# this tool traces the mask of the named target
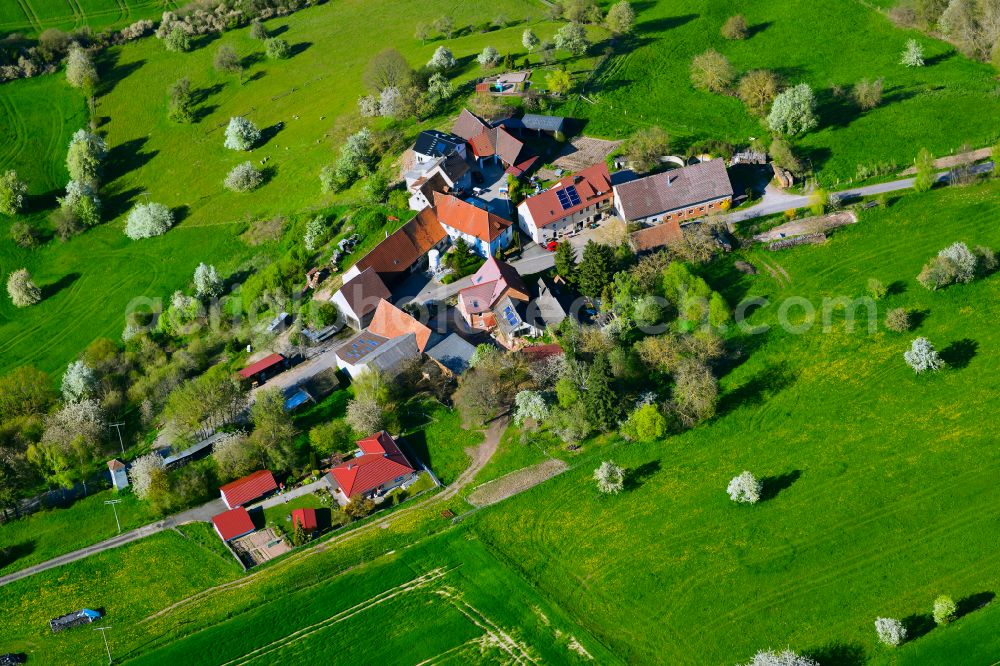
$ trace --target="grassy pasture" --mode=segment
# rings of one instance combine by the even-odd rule
[[[879,615],[907,618],[912,627],[926,621],[933,597],[945,592],[959,600],[999,589],[995,527],[997,518],[998,426],[990,417],[1000,381],[995,360],[999,351],[1000,275],[936,292],[927,292],[913,280],[925,260],[954,240],[1000,246],[1000,231],[993,222],[1000,211],[1000,182],[905,197],[885,211],[869,211],[858,225],[835,234],[827,244],[774,253],[752,252],[746,258],[761,270],[755,277],[719,269],[710,279],[731,299],[764,296],[773,304],[754,312],[751,323],[775,325],[780,300],[797,295],[818,305],[823,297],[862,296],[869,276],[897,285],[878,309],[903,306],[919,310],[922,321],[912,334],[868,333],[862,320],[852,333],[836,315],[832,331],[792,335],[778,329],[743,340],[747,357],[723,378],[720,415],[708,424],[656,445],[626,445],[600,453],[631,469],[630,490],[618,497],[598,497],[589,478],[598,458],[473,518],[477,533],[542,591],[627,661],[650,663],[738,663],[761,647],[780,646],[826,654],[838,647],[881,661],[891,660],[876,644],[872,621]],[[945,636],[988,631],[989,622],[973,613],[946,630],[935,629],[900,652],[914,663],[936,663],[931,655],[949,654],[952,663],[975,663],[985,652],[975,643]],[[933,340],[953,366],[933,376],[916,376],[903,362],[902,353],[918,334]],[[765,478],[767,500],[754,507],[734,506],[724,492],[729,480],[745,468]],[[764,268],[765,262],[781,264],[791,279],[778,282]],[[789,317],[801,323],[799,305]]]
[[[819,94],[821,127],[798,141],[822,181],[830,185],[855,177],[859,163],[872,166],[881,163],[910,164],[921,146],[941,156],[960,147],[966,141],[979,148],[1000,138],[994,119],[1000,115],[1000,98],[994,69],[961,57],[946,43],[894,27],[886,18],[863,3],[846,0],[819,3],[802,0],[776,3],[765,0],[710,2],[682,0],[675,2],[637,2],[637,31],[625,54],[613,57],[587,88],[590,102],[574,98],[563,107],[566,115],[588,118],[587,134],[623,139],[639,128],[659,123],[673,138],[678,151],[701,139],[724,139],[739,143],[766,133],[737,98],[694,90],[689,80],[692,57],[712,47],[727,57],[739,73],[760,68],[775,70],[790,84],[807,83]],[[882,106],[861,114],[848,98],[835,98],[830,91],[834,84],[847,90],[860,79],[886,79]],[[746,41],[726,41],[718,33],[727,16],[744,13],[752,29]],[[925,47],[928,66],[908,69],[898,63],[907,39],[916,37]]]
[[[103,502],[110,499],[122,499],[121,503],[117,505],[118,517],[124,532],[152,522],[156,517],[146,502],[141,502],[131,493],[117,494],[113,491],[103,491],[80,500],[65,508],[56,508],[36,513],[25,518],[8,522],[0,525],[0,549],[13,549],[11,553],[0,561],[0,575],[7,574],[106,539],[115,536],[118,532],[113,511],[110,506],[104,506]]]
[[[169,0],[7,0],[0,4],[0,35],[16,32],[23,34],[37,34],[48,28],[75,29],[87,26],[96,31],[111,28],[120,28],[142,19],[158,19],[162,13],[184,4]]]

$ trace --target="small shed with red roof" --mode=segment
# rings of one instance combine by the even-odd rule
[[[372,436],[357,442],[360,449],[359,455],[333,468],[329,474],[329,478],[334,488],[340,490],[348,499],[357,495],[370,496],[383,494],[416,478],[416,471],[399,448],[394,439],[384,430]]]
[[[316,530],[318,525],[316,510],[312,508],[301,508],[292,510],[291,515],[293,525],[300,525],[305,532],[310,532]]]
[[[244,379],[254,381],[262,385],[267,379],[281,373],[285,369],[287,365],[285,357],[280,354],[275,353],[255,362],[239,371],[239,375]]]
[[[243,478],[220,487],[221,496],[228,508],[233,509],[244,505],[278,489],[277,484],[270,470],[260,470]]]
[[[254,532],[256,528],[246,509],[242,507],[238,507],[217,515],[212,518],[213,525],[217,533],[223,541],[230,541]]]

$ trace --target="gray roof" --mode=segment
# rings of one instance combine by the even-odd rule
[[[563,130],[566,118],[562,117],[534,114],[525,114],[521,119],[521,124],[527,129],[551,132],[558,132]]]
[[[335,354],[344,361],[353,365],[357,365],[376,350],[383,346],[389,340],[385,337],[363,330],[355,335],[342,345],[335,350]]]
[[[435,360],[455,374],[460,374],[466,370],[475,352],[475,347],[457,334],[452,333],[440,342],[426,351],[427,355]]]
[[[367,360],[367,365],[371,368],[376,368],[390,375],[405,361],[420,357],[421,353],[418,347],[415,334],[408,333],[388,341],[379,348],[373,356]]]
[[[556,297],[550,290],[548,286],[543,279],[539,279],[537,284],[538,292],[537,298],[532,302],[533,314],[537,314],[535,325],[539,328],[554,327],[559,325],[568,316],[567,311]],[[543,326],[537,326],[540,322]]]
[[[615,196],[627,220],[636,220],[706,202],[733,196],[733,190],[723,159],[715,159],[690,166],[648,176],[615,186]]]

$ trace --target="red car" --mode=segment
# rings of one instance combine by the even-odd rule
[[[546,243],[545,249],[549,252],[555,252],[558,246],[558,241],[553,240]]]

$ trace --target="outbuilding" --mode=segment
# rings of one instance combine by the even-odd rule
[[[222,498],[228,508],[233,509],[242,506],[277,490],[278,487],[273,475],[269,470],[259,470],[241,479],[232,482],[221,487],[220,492]]]
[[[217,515],[212,518],[213,525],[217,533],[223,541],[228,542],[236,539],[251,533],[256,529],[250,516],[246,509],[242,507],[238,507]]]

